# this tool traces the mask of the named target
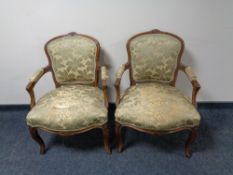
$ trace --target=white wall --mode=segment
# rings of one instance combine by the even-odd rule
[[[233,47],[233,22],[232,18],[233,14],[233,0],[176,0],[172,1],[160,0],[93,0],[7,0],[0,0],[0,7],[0,104],[22,104],[29,103],[29,97],[25,90],[28,80],[37,68],[47,65],[47,59],[44,54],[43,47],[46,41],[55,36],[73,31],[94,36],[99,40],[103,50],[102,57],[107,64],[111,65],[110,73],[111,77],[110,84],[112,85],[114,81],[114,75],[118,66],[127,60],[125,45],[128,38],[137,33],[157,28],[166,31],[174,33],[183,38],[186,44],[186,49],[183,58],[184,63],[191,65],[197,74],[202,87],[198,100],[201,101],[233,101],[233,67],[233,59],[232,55]],[[39,83],[36,91],[39,96],[50,89],[54,88],[51,77],[48,73]],[[190,87],[186,78],[181,74],[178,80],[178,86],[188,93]],[[128,85],[127,77],[124,76],[123,85],[124,89]],[[114,89],[111,87],[111,101],[114,101]]]

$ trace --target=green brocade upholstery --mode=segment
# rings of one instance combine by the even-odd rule
[[[132,86],[126,91],[117,107],[115,115],[117,122],[128,125],[135,126],[139,128],[144,129],[158,131],[167,131],[176,129],[181,128],[198,126],[200,122],[200,116],[198,112],[195,108],[185,96],[179,90],[172,86],[166,84],[158,83],[139,83],[133,86]]]
[[[155,81],[158,82],[169,83],[173,80],[175,75],[175,71],[177,67],[178,56],[181,50],[182,46],[181,42],[176,38],[172,36],[163,34],[146,34],[137,37],[131,40],[129,44],[129,51],[131,56],[132,76],[135,82]]]
[[[97,48],[96,42],[89,38],[79,35],[71,36],[73,35],[69,35],[53,40],[47,44],[47,48],[49,56],[50,56],[53,70],[54,71],[56,80],[61,84],[71,84],[77,82],[84,84],[91,84],[95,79],[96,60]]]
[[[32,82],[36,82],[42,77],[44,73],[44,69],[42,68],[40,69],[38,69],[30,79],[29,81]]]
[[[55,131],[78,131],[90,127],[96,127],[101,126],[107,122],[107,110],[104,103],[102,92],[99,88],[85,85],[67,85],[63,86],[51,91],[38,100],[38,103],[32,109],[27,116],[26,120],[28,125],[32,127],[37,127]]]

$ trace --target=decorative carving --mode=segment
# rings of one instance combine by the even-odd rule
[[[132,75],[131,57],[132,57],[130,49],[130,42],[135,38],[143,35],[156,33],[157,34],[163,34],[168,35],[174,37],[180,41],[181,45],[181,49],[178,56],[177,63],[175,71],[173,80],[169,83],[171,86],[175,86],[178,70],[181,70],[187,74],[187,71],[184,70],[188,67],[185,66],[180,62],[181,58],[184,48],[184,44],[183,40],[179,37],[171,33],[161,31],[157,29],[147,32],[140,33],[130,38],[127,43],[128,61],[123,71],[122,69],[120,74],[116,78],[115,84],[116,96],[116,105],[118,105],[119,104],[121,99],[120,88],[121,78],[124,72],[129,68],[129,72],[130,86],[135,85],[136,83]],[[185,155],[188,157],[192,156],[191,155],[191,151],[190,144],[195,140],[197,133],[197,127],[193,128],[190,128],[186,127],[173,129],[165,131],[158,131],[142,129],[134,126],[134,125],[125,124],[117,122],[116,123],[116,127],[115,129],[116,137],[118,141],[118,150],[120,153],[123,149],[123,141],[122,137],[121,130],[124,127],[128,127],[134,129],[138,131],[143,132],[154,135],[158,135],[167,134],[183,131],[187,130],[191,132],[190,135],[187,140],[185,146]],[[196,105],[196,97],[198,92],[200,88],[200,85],[196,79],[192,78],[190,81],[192,85],[193,89],[192,90],[192,103],[195,107]]]

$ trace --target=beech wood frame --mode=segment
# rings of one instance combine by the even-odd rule
[[[150,130],[139,128],[133,125],[128,124],[124,124],[116,121],[115,132],[118,144],[118,152],[122,152],[124,143],[123,141],[122,132],[121,134],[122,129],[127,127],[135,130],[153,135],[158,135],[169,134],[178,132],[183,131],[188,131],[190,132],[185,144],[185,150],[184,148],[185,156],[187,157],[191,157],[192,153],[190,146],[192,142],[196,139],[198,127],[186,127],[175,129],[164,131],[158,131]],[[169,83],[171,86],[175,86],[175,85],[177,78],[178,71],[180,70],[186,73],[185,70],[186,66],[181,63],[181,58],[184,48],[184,43],[182,39],[176,35],[171,33],[161,31],[157,29],[147,32],[140,33],[135,35],[129,39],[126,46],[127,48],[128,57],[128,61],[125,65],[124,73],[127,69],[129,72],[130,86],[132,86],[136,84],[136,83],[132,76],[131,58],[130,47],[130,42],[135,38],[142,35],[153,34],[163,34],[172,36],[178,39],[181,43],[181,48],[177,61],[177,65],[174,76],[173,80]],[[197,80],[193,80],[191,81],[192,87],[192,104],[196,107],[197,107],[196,98],[197,94],[201,87]],[[117,106],[120,102],[120,88],[121,78],[117,78],[114,85],[115,86],[116,94],[116,104]]]
[[[94,38],[90,36],[76,33],[72,32],[67,34],[58,36],[53,38],[46,43],[44,49],[48,59],[48,63],[50,63],[45,67],[43,69],[43,75],[36,81],[30,81],[26,87],[26,89],[30,95],[31,103],[30,105],[31,109],[36,105],[35,95],[34,91],[34,87],[39,80],[45,73],[50,72],[52,73],[53,78],[56,88],[61,87],[62,83],[57,82],[54,71],[52,67],[51,59],[48,53],[47,47],[50,42],[54,40],[68,36],[82,36],[90,39],[96,43],[96,49],[97,47],[96,55],[96,59],[95,80],[89,84],[89,85],[97,87],[99,82],[99,74],[101,70],[101,66],[99,62],[100,52],[100,45],[98,41]],[[44,154],[46,150],[45,151],[45,146],[44,142],[38,133],[38,129],[54,134],[62,136],[70,136],[79,134],[98,128],[102,130],[104,145],[105,150],[108,154],[112,154],[111,153],[109,142],[109,131],[108,124],[106,123],[101,126],[89,127],[89,126],[81,130],[75,131],[58,131],[50,130],[43,128],[37,128],[29,126],[28,127],[31,137],[39,144],[40,148],[40,154]],[[102,80],[102,88],[105,107],[108,108],[108,96],[107,89],[108,89],[106,80]],[[83,84],[82,83],[77,83],[71,83],[74,84]]]

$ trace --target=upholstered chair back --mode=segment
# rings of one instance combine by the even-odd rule
[[[61,85],[68,84],[73,84],[77,83],[84,84],[91,84],[95,83],[96,79],[96,71],[97,67],[96,65],[98,60],[99,54],[99,45],[98,41],[88,36],[78,34],[74,33],[70,33],[70,34],[58,37],[51,40],[45,45],[45,50],[49,59],[49,61],[53,71],[53,75],[56,82]]]
[[[180,58],[183,51],[183,41],[178,37],[174,35],[163,32],[157,31],[151,31],[153,32],[148,32],[137,35],[133,37],[128,41],[127,46],[128,53],[129,57],[129,60],[131,64],[131,77],[133,81],[137,83],[142,82],[148,82],[153,81],[165,83],[171,83],[175,81],[177,72],[177,68],[180,62]]]

